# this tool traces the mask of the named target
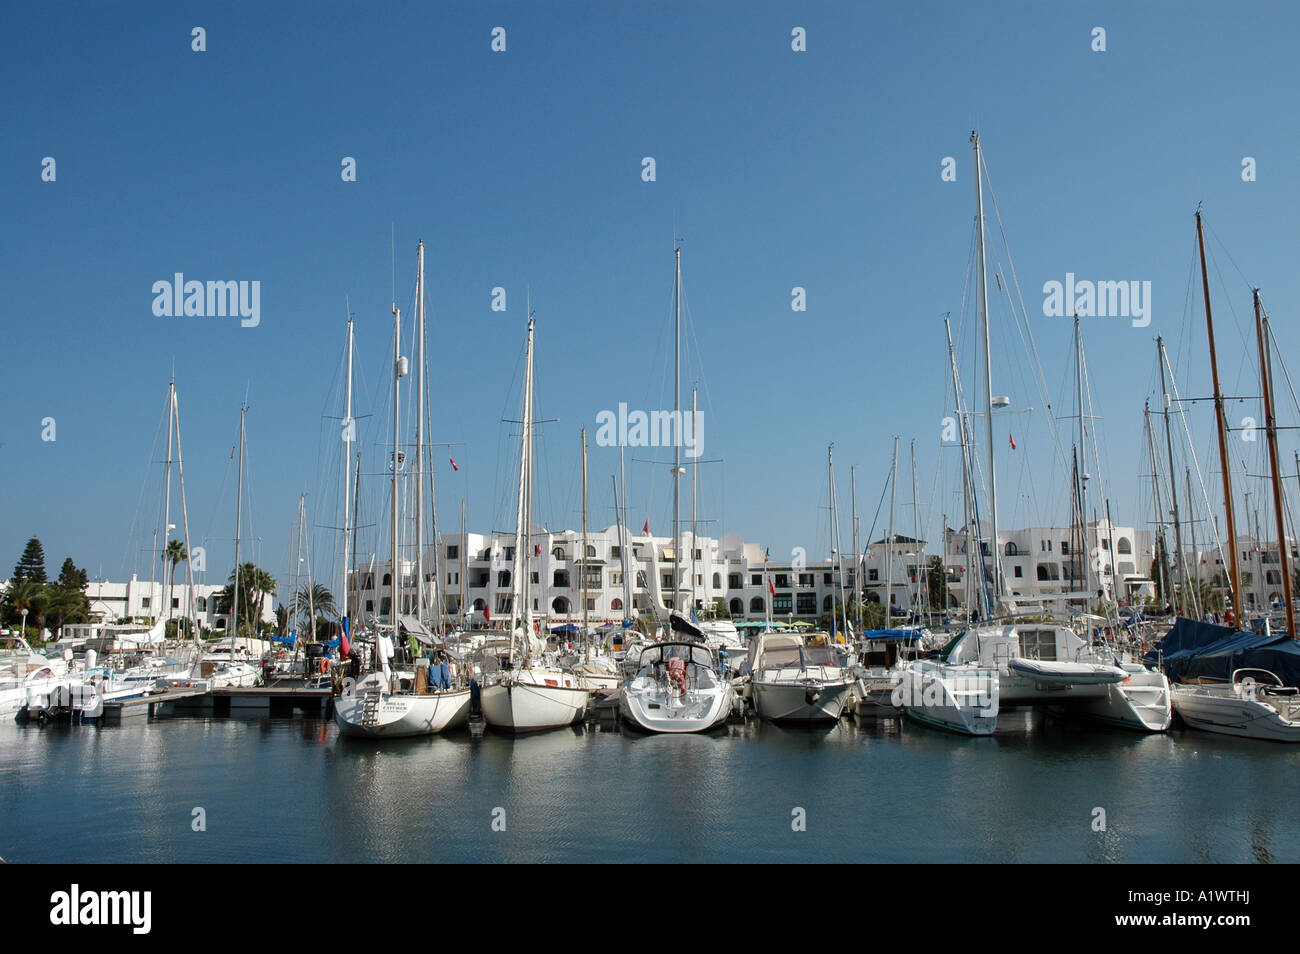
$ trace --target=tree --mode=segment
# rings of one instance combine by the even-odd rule
[[[44,550],[38,538],[32,537],[28,541],[21,557],[13,572],[14,581],[30,579],[41,584],[47,583]]]
[[[338,615],[333,595],[326,586],[320,583],[314,583],[309,587],[305,584],[294,594],[293,602],[295,623],[301,619],[305,628],[307,620],[313,609],[318,618],[335,619]],[[311,635],[315,637],[314,627]]]
[[[29,619],[39,629],[42,623],[45,608],[48,604],[47,587],[42,583],[24,576],[24,578],[12,580],[5,596],[6,612],[12,622],[21,622],[23,610],[27,610]]]
[[[172,611],[174,587],[174,581],[177,565],[188,558],[188,553],[183,542],[177,538],[168,541],[161,558],[171,564],[168,600],[168,617],[170,618]]]
[[[240,627],[249,632],[256,632],[260,625],[266,596],[276,589],[276,581],[266,572],[249,561],[239,567],[239,619],[236,623],[235,635]],[[228,610],[233,609],[234,587],[236,574],[233,570],[228,578],[228,584],[222,591],[222,599]]]
[[[945,568],[941,556],[935,555],[929,559],[926,569],[930,609],[940,611],[946,609],[950,603],[950,597],[947,584]]]

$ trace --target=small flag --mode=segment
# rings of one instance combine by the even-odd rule
[[[1013,436],[1009,434],[1009,441],[1011,449],[1014,450],[1016,449],[1016,444]]]
[[[490,615],[488,607],[485,604],[483,611],[484,620],[490,623]]]
[[[650,531],[649,526],[648,517],[643,527],[643,531],[642,531],[644,535],[649,535]]]
[[[770,547],[765,550],[765,563],[770,562]]]
[[[453,458],[449,458],[450,463],[454,471],[458,471],[459,468]]]
[[[540,544],[535,544],[535,555],[540,557],[541,549]]]
[[[776,594],[775,588],[773,582],[769,579],[768,586],[770,595],[775,596]]]

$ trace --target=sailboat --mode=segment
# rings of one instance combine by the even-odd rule
[[[471,699],[470,688],[434,687],[418,678],[421,666],[412,685],[404,686],[389,665],[395,651],[390,633],[397,634],[402,624],[399,585],[401,570],[399,555],[401,433],[400,428],[400,381],[408,372],[407,360],[401,355],[401,313],[394,303],[393,442],[392,446],[390,616],[388,629],[376,634],[372,670],[334,701],[335,721],[343,735],[370,738],[388,738],[435,734],[461,726],[468,721]],[[423,336],[424,264],[424,247],[421,241],[418,248],[417,309],[417,336]]]
[[[513,564],[509,654],[506,667],[481,689],[480,702],[486,725],[507,733],[522,733],[566,727],[581,719],[590,700],[590,690],[583,679],[546,652],[546,642],[538,636],[531,605],[531,527],[533,442],[534,316],[530,313],[528,322],[518,496]]]

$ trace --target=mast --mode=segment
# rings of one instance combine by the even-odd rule
[[[191,624],[191,638],[198,639],[198,624],[194,590],[193,566],[190,556],[190,542],[187,501],[183,473],[183,458],[179,417],[178,398],[173,388],[172,399],[175,411],[176,455],[179,488],[182,513],[182,525],[186,555],[188,597],[187,614]]]
[[[913,601],[913,612],[919,618],[921,611],[921,586],[923,578],[923,555],[920,551],[918,483],[915,453],[915,438],[910,441],[914,521],[914,557],[922,559],[922,565],[915,570]]]
[[[675,317],[674,324],[675,353],[674,374],[674,418],[677,428],[674,452],[673,485],[674,529],[674,560],[672,608],[680,612],[680,479],[682,470],[681,463],[681,417],[680,398],[681,394],[680,353],[680,326],[681,318],[680,295],[680,246],[674,249],[675,259],[674,306]]]
[[[1206,316],[1208,341],[1221,468],[1222,470],[1228,540],[1230,577],[1229,586],[1234,625],[1240,628],[1242,624],[1241,609],[1240,578],[1238,560],[1236,526],[1227,443],[1228,428],[1219,379],[1206,264],[1201,213],[1199,208],[1196,213],[1197,234]]]
[[[461,556],[459,611],[469,619],[469,611],[466,604],[467,598],[466,589],[469,558],[467,548],[466,518],[465,509],[465,501],[462,497],[461,506],[461,543],[460,552]]]
[[[351,461],[355,424],[352,416],[354,343],[353,338],[353,315],[349,310],[347,325],[347,364],[346,397],[343,432],[344,454],[342,460],[343,480],[343,548],[342,571],[343,576],[341,625],[345,633],[350,636],[349,597],[349,541],[351,513]]]
[[[1161,500],[1156,453],[1151,425],[1149,402],[1144,405],[1144,416],[1147,448],[1151,469],[1153,496],[1156,518],[1156,529],[1160,550],[1164,557],[1164,566],[1156,568],[1161,574],[1162,587],[1172,606],[1173,600],[1173,573],[1164,532],[1164,512]]]
[[[630,531],[626,524],[627,516],[625,464],[625,454],[624,445],[620,441],[620,473],[619,482],[622,494],[622,519],[619,523],[620,543],[620,551],[622,555],[624,595],[624,620],[630,619],[633,599],[630,555],[628,551]],[[616,517],[619,505],[618,487],[615,487]]]
[[[1078,315],[1074,316],[1076,374],[1078,418],[1078,450],[1077,472],[1079,505],[1083,548],[1082,571],[1082,587],[1084,594],[1090,594],[1091,584],[1087,524],[1087,482],[1089,478],[1086,467],[1085,416],[1085,406],[1081,327]],[[1084,612],[1088,612],[1088,596],[1085,595]]]
[[[982,364],[985,381],[985,416],[991,529],[990,549],[992,558],[994,609],[1002,597],[1001,555],[998,539],[997,483],[996,478],[993,435],[990,327],[988,303],[982,187],[982,160],[979,136],[972,132],[977,197],[978,273],[979,299],[983,338]]]
[[[1175,563],[1181,579],[1181,589],[1177,595],[1180,595],[1184,614],[1188,613],[1189,601],[1187,592],[1189,584],[1181,533],[1176,481],[1169,414],[1171,401],[1166,387],[1165,374],[1166,357],[1162,337],[1158,335],[1157,340],[1158,360],[1161,382],[1165,438],[1169,467],[1172,514],[1174,526],[1175,542],[1177,553]],[[1174,604],[1176,609],[1178,604],[1175,600]]]
[[[582,615],[583,623],[582,639],[585,646],[588,633],[588,593],[587,572],[588,550],[587,509],[587,454],[586,431],[585,426],[581,429],[582,457],[582,528],[583,553],[582,561],[579,567],[582,574],[582,591],[583,609]]]
[[[170,507],[171,485],[170,475],[173,449],[173,432],[175,425],[175,412],[176,408],[174,374],[169,382],[168,397],[168,419],[167,458],[165,463],[164,522],[164,547],[159,560],[160,565],[165,563],[170,539]],[[171,601],[171,587],[169,585],[167,605],[167,619],[170,620],[172,614]]]
[[[1277,526],[1279,556],[1287,625],[1287,634],[1294,640],[1297,636],[1295,624],[1289,561],[1289,549],[1286,542],[1281,476],[1276,434],[1276,425],[1273,395],[1271,352],[1267,345],[1267,338],[1271,334],[1267,318],[1263,317],[1258,288],[1252,291],[1260,355],[1260,370],[1265,411],[1266,429],[1271,471],[1274,506]]]
[[[401,343],[400,339],[401,323],[400,311],[394,303],[393,310],[395,326],[394,340],[392,461],[391,496],[391,527],[390,620],[393,630],[394,647],[397,641],[399,608],[399,583],[401,570],[399,560],[399,467],[401,458],[400,449],[400,380],[407,372],[406,362],[401,353]]]
[[[960,437],[962,481],[965,534],[965,553],[966,559],[964,592],[966,619],[970,618],[973,606],[972,591],[975,580],[971,533],[973,519],[973,491],[968,456],[969,448],[967,422],[962,405],[960,381],[951,332],[949,316],[945,315],[944,321],[952,380],[954,389],[954,400]],[[983,601],[981,585],[981,606]]]
[[[235,629],[231,647],[232,659],[239,631],[239,598],[241,579],[239,556],[240,542],[240,532],[242,520],[242,490],[245,441],[245,423],[246,405],[241,405],[238,454],[236,524],[234,546],[235,573],[234,588],[234,613]]]
[[[890,515],[886,554],[885,628],[890,629],[892,621],[892,574],[894,543],[894,524],[896,489],[898,439],[896,435],[894,439],[890,481],[891,497]]]
[[[528,321],[522,428],[520,451],[520,475],[519,479],[516,523],[511,624],[511,664],[513,668],[516,633],[520,627],[525,626],[527,615],[522,604],[527,597],[525,580],[528,564],[524,554],[525,538],[525,522],[527,518],[528,496],[527,483],[528,477],[530,441],[531,402],[534,320],[530,310]],[[525,648],[528,635],[525,631],[523,635]]]
[[[416,596],[415,615],[417,620],[423,621],[425,605],[425,582],[423,569],[424,547],[423,520],[423,490],[425,437],[424,430],[426,371],[425,367],[424,298],[424,245],[421,239],[417,246],[417,275],[415,333],[416,362],[417,366],[416,400],[415,461],[414,471],[415,491],[414,499]]]
[[[862,565],[858,536],[858,518],[856,506],[856,483],[855,466],[851,464],[851,525],[852,547],[854,555],[853,581],[854,595],[854,619],[857,633],[861,633],[862,629],[861,606],[861,587]]]
[[[692,460],[692,505],[691,510],[692,518],[691,577],[690,603],[693,611],[696,601],[698,534],[698,477],[699,455],[697,454]],[[692,423],[693,439],[695,423],[698,419],[697,402],[697,388],[692,388]]]

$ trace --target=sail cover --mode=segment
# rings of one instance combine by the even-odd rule
[[[1152,665],[1160,661],[1167,676],[1174,682],[1207,679],[1227,681],[1234,670],[1242,668],[1262,668],[1274,673],[1287,686],[1300,685],[1300,647],[1286,634],[1261,634],[1179,618],[1159,646],[1148,653],[1144,660]]]

